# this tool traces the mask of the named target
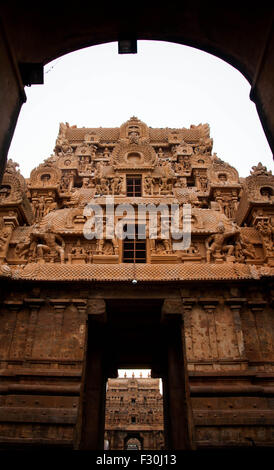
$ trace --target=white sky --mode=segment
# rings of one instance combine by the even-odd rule
[[[272,154],[264,133],[254,103],[249,100],[250,86],[246,79],[234,68],[219,58],[196,49],[171,43],[151,41],[138,41],[138,54],[130,55],[118,55],[117,43],[111,43],[84,49],[64,56],[52,62],[45,67],[45,84],[26,88],[27,102],[22,108],[8,156],[19,163],[21,172],[27,178],[32,169],[52,154],[59,128],[59,123],[64,122],[81,127],[118,127],[134,115],[152,127],[188,127],[192,124],[209,123],[213,140],[213,152],[236,168],[241,176],[248,176],[251,167],[260,161],[270,169],[273,169]]]

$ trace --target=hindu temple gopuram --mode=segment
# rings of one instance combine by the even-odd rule
[[[0,348],[0,447],[30,448],[104,449],[106,387],[107,379],[116,379],[118,368],[151,368],[152,378],[163,378],[164,438],[158,445],[167,449],[223,448],[274,445],[274,318],[273,314],[274,272],[274,175],[260,163],[252,168],[248,177],[240,179],[237,170],[212,153],[213,142],[207,124],[192,125],[188,128],[151,128],[135,117],[116,128],[82,128],[61,123],[53,154],[32,171],[28,180],[22,176],[15,161],[8,160],[0,191],[0,275],[1,279]],[[177,205],[180,230],[184,224],[183,207],[190,207],[191,242],[187,248],[171,236],[161,238],[158,224],[155,237],[148,236],[146,225],[148,213],[139,209],[162,205],[169,207]],[[107,236],[113,214],[114,221],[134,232],[139,211],[143,214],[141,221],[142,238]],[[101,208],[102,238],[89,237],[86,228],[91,228],[97,219],[91,216],[91,202]],[[164,226],[171,226],[171,212],[164,216]],[[127,203],[134,210],[129,214],[122,212]],[[135,423],[130,422],[133,439]]]
[[[112,450],[160,450],[164,448],[163,398],[160,392],[160,380],[155,378],[147,377],[136,377],[133,371],[132,377],[128,377],[126,372],[123,377],[108,380],[106,396],[105,423],[105,448]]]

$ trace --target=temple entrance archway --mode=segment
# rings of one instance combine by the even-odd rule
[[[132,434],[128,434],[124,440],[124,449],[127,450],[142,450],[143,446],[142,443],[143,439],[140,435],[139,433],[135,434],[134,433]]]
[[[103,449],[106,382],[109,377],[117,377],[117,368],[149,368],[152,372],[152,377],[161,377],[163,381],[164,421],[165,445],[167,449],[189,449],[192,445],[191,439],[190,404],[184,350],[182,342],[182,317],[174,312],[171,319],[166,318],[165,311],[165,299],[116,299],[107,301],[107,321],[100,324],[90,319],[88,327],[88,339],[84,393],[83,397],[82,428],[80,449]]]
[[[138,39],[167,41],[192,46],[215,55],[226,61],[240,71],[247,79],[251,86],[250,97],[255,103],[265,133],[272,150],[274,146],[274,117],[273,113],[274,93],[274,84],[273,50],[274,44],[273,21],[273,9],[271,5],[248,8],[238,5],[225,10],[221,5],[210,8],[203,2],[192,4],[178,3],[174,9],[174,5],[157,5],[157,11],[154,5],[146,5],[145,10],[139,5],[133,13],[124,7],[123,3],[114,6],[96,5],[85,6],[83,15],[83,8],[64,10],[63,5],[55,5],[53,11],[50,5],[44,5],[42,10],[37,6],[9,3],[1,6],[0,15],[0,36],[1,40],[0,59],[0,82],[2,113],[0,128],[0,176],[2,173],[10,144],[22,104],[26,101],[24,86],[43,82],[43,66],[52,60],[70,52],[86,47],[125,39],[134,41]],[[100,18],[100,21],[90,21],[91,18]]]

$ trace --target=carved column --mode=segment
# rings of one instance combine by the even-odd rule
[[[87,307],[88,321],[88,334],[86,350],[86,361],[83,388],[83,411],[82,422],[81,441],[79,445],[80,449],[85,450],[103,450],[104,446],[104,428],[105,406],[106,381],[107,377],[104,365],[105,343],[105,328],[106,308],[104,300],[98,299],[93,299],[88,301]]]
[[[30,312],[29,319],[27,336],[25,350],[25,357],[26,359],[30,359],[32,355],[33,345],[34,343],[36,326],[38,318],[38,313],[41,306],[45,301],[44,299],[28,298],[24,300],[25,304],[30,308]]]
[[[76,306],[78,310],[79,316],[79,345],[80,349],[84,349],[85,342],[86,338],[87,322],[87,301],[84,299],[73,299],[73,302]]]
[[[193,427],[192,409],[190,399],[186,356],[185,349],[183,318],[183,308],[181,300],[165,299],[162,309],[162,321],[164,325],[166,349],[166,373],[163,381],[164,387],[164,391],[165,407],[164,405],[165,418],[166,447],[170,450],[182,450],[194,448]]]
[[[231,310],[233,317],[235,331],[239,353],[239,357],[242,359],[246,359],[244,340],[243,332],[242,327],[242,322],[240,313],[243,305],[246,301],[246,299],[240,298],[230,298],[232,299],[227,299],[226,302],[229,306]]]
[[[62,341],[62,334],[64,315],[64,311],[67,306],[70,302],[70,299],[51,299],[50,302],[52,305],[54,309],[54,322],[55,330],[54,328],[55,340],[55,345],[53,353],[53,357],[57,359],[61,357]]]
[[[256,333],[261,357],[256,359],[259,359],[257,360],[263,359],[263,358],[266,354],[266,347],[264,339],[265,334],[264,333],[264,325],[261,326],[261,317],[266,305],[267,305],[267,302],[262,300],[255,300],[253,301],[249,301],[248,304],[249,307],[254,319],[255,327],[254,329]]]
[[[214,299],[200,299],[200,301],[199,301],[202,305],[207,315],[208,326],[209,342],[211,351],[212,359],[214,360],[218,360],[219,356],[218,351],[218,342],[216,330],[216,325],[215,312],[218,301]]]
[[[3,303],[15,317],[13,330],[12,335],[12,336],[15,341],[16,337],[16,334],[15,334],[17,322],[18,322],[18,313],[21,309],[23,305],[23,301],[14,299],[10,299],[12,300],[5,300]],[[8,361],[11,357],[11,353],[12,341],[10,341],[7,348],[6,355]],[[6,363],[3,363],[2,368],[6,367]]]
[[[185,337],[186,351],[187,359],[193,359],[194,357],[193,341],[192,328],[192,311],[193,307],[196,302],[196,299],[192,298],[186,298],[181,302],[183,302],[184,322],[184,329]]]
[[[5,216],[3,217],[5,228],[4,233],[1,233],[0,235],[5,241],[4,243],[2,239],[2,247],[0,251],[0,264],[2,264],[6,262],[6,258],[9,246],[9,243],[14,229],[19,225],[18,222],[17,218],[14,214],[10,216]]]

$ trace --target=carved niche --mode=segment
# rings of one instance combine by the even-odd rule
[[[208,174],[211,185],[224,185],[228,186],[230,185],[239,184],[239,176],[237,170],[229,165],[218,158],[216,158],[213,162],[212,166],[209,169]]]
[[[60,182],[62,174],[60,169],[48,163],[45,163],[40,165],[31,172],[30,179],[30,187],[34,188],[57,187]]]
[[[272,172],[267,170],[260,162],[257,166],[253,166],[249,176],[245,179],[244,184],[244,192],[246,193],[249,200],[261,201],[266,203],[270,203],[274,201],[274,175],[272,175]]]
[[[144,143],[132,143],[122,142],[117,145],[112,154],[112,162],[114,169],[153,169],[156,163],[157,159],[157,155],[153,147],[148,144]]]

